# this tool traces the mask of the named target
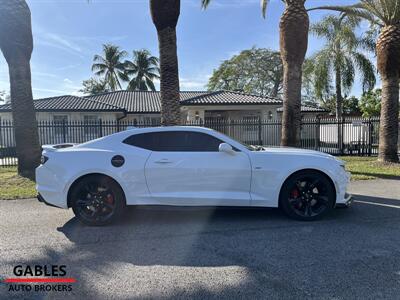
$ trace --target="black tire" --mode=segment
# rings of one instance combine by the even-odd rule
[[[126,204],[124,194],[121,188],[112,178],[101,175],[90,175],[92,176],[87,176],[78,181],[73,187],[70,194],[70,201],[72,209],[76,217],[83,223],[90,226],[101,226],[113,223],[115,221],[123,214]]]
[[[319,172],[310,170],[306,170],[304,171],[299,171],[288,178],[281,189],[279,203],[282,210],[290,217],[297,220],[306,221],[312,221],[320,219],[330,213],[334,207],[336,195],[335,189],[332,183],[327,176]]]

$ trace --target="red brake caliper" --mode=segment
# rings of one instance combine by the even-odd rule
[[[296,188],[295,188],[291,191],[290,196],[293,199],[297,199],[300,195],[299,190]],[[301,201],[300,203],[296,201],[295,203],[294,201],[296,207],[298,208],[301,204],[300,205]]]
[[[297,188],[294,188],[291,192],[290,196],[295,199],[299,197],[299,192]]]
[[[114,203],[114,199],[112,195],[110,194],[108,194],[106,198],[107,203],[112,204]]]

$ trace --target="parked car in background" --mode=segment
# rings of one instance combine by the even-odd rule
[[[330,155],[314,151],[290,148],[267,148],[244,145],[216,131],[200,127],[183,127],[177,126],[135,129],[128,130],[78,145],[70,144],[43,146],[42,164],[36,169],[38,200],[62,208],[72,208],[79,220],[88,225],[103,225],[115,221],[123,212],[127,205],[216,206],[261,207],[280,207],[288,216],[300,220],[315,220],[326,215],[336,206],[345,206],[351,203],[351,196],[345,192],[350,176],[345,170],[343,162]]]

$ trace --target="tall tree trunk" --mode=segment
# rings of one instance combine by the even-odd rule
[[[343,151],[343,145],[342,128],[341,124],[343,115],[343,107],[342,86],[341,75],[341,71],[339,66],[336,66],[335,70],[336,74],[335,73],[336,93],[336,115],[338,126],[337,130],[338,134],[338,143],[339,151],[342,155]]]
[[[38,166],[40,159],[40,149],[37,126],[32,94],[31,81],[30,60],[33,47],[30,10],[28,6],[24,0],[15,0],[11,1],[6,1],[0,5],[0,47],[8,64],[10,80],[10,90],[13,120],[15,131],[16,146],[18,162],[18,173],[24,177],[34,178],[35,167]]]
[[[274,79],[274,85],[270,96],[276,98],[278,95],[279,90],[281,83],[281,78],[280,76],[276,76],[278,77]]]
[[[284,71],[283,86],[283,102],[282,133],[281,146],[300,146],[301,106],[302,67],[307,49],[308,43],[309,18],[304,6],[305,0],[286,0],[286,7],[280,21],[280,48]]]
[[[399,162],[398,151],[398,138],[399,98],[399,82],[400,60],[400,26],[390,25],[392,26],[385,26],[380,33],[377,43],[377,50],[378,70],[382,79],[382,90],[381,113],[379,137],[379,160],[386,162]]]
[[[179,86],[179,77],[178,66],[177,49],[176,28],[180,12],[180,0],[150,0],[150,6],[152,18],[157,30],[159,45],[160,67],[160,80],[161,102],[161,122],[163,126],[175,125],[179,125],[181,121]]]

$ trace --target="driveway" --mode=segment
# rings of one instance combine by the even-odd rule
[[[73,298],[87,297],[96,299],[111,298],[125,299],[138,298],[187,298],[222,299],[243,298],[296,299],[303,298],[326,299],[389,299],[400,298],[400,181],[390,180],[377,180],[353,183],[350,191],[356,195],[357,202],[349,209],[338,209],[327,219],[312,224],[289,220],[276,209],[194,209],[150,208],[130,209],[126,217],[114,226],[102,228],[85,227],[77,222],[70,211],[48,207],[33,200],[0,201],[0,277],[16,277],[11,273],[15,265],[66,265],[68,277],[77,278],[70,292],[9,292],[10,284],[0,283],[0,298],[20,297],[41,299],[66,297]]]

